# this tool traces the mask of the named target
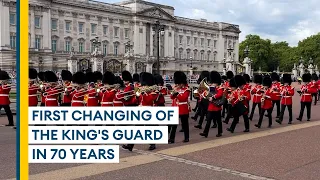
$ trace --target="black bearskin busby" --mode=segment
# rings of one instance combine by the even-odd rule
[[[29,79],[33,80],[36,79],[38,74],[36,69],[32,68],[30,68],[29,71]]]
[[[226,75],[222,75],[221,78],[222,80],[226,81],[227,80],[227,76]]]
[[[262,84],[263,77],[261,76],[263,75],[258,74],[259,75],[255,75],[254,78],[254,83],[258,84]]]
[[[176,71],[174,74],[174,83],[177,84],[187,84],[187,78],[184,72],[180,71]]]
[[[124,83],[120,76],[115,76],[115,84],[119,84],[121,89],[122,88],[124,87]]]
[[[311,82],[312,77],[310,73],[306,73],[308,74],[303,74],[302,78],[303,82]]]
[[[39,77],[40,81],[45,81],[45,73],[43,72],[39,72],[38,75],[38,79]]]
[[[88,72],[85,74],[86,78],[86,82],[91,83],[95,83],[96,81],[95,76],[93,72]]]
[[[251,78],[250,77],[248,74],[243,74],[244,80],[245,78],[246,83],[250,83]]]
[[[242,86],[246,84],[245,78],[244,77],[240,75],[238,75],[234,76],[234,77],[238,87]]]
[[[227,71],[226,74],[227,79],[229,79],[229,80],[233,78],[234,77],[234,73],[231,71]]]
[[[0,74],[0,80],[9,80],[10,78],[9,74],[5,71],[2,71],[1,69]]]
[[[122,80],[125,81],[132,83],[133,81],[133,79],[131,73],[128,71],[123,71],[122,74]]]
[[[72,81],[72,73],[70,71],[66,70],[62,70],[61,75],[62,80],[65,81]]]
[[[106,71],[103,76],[102,82],[104,83],[102,84],[106,84],[111,85],[115,84],[115,76],[112,72],[108,71]]]
[[[263,86],[271,87],[272,83],[272,78],[268,77],[270,76],[265,76],[263,79]]]
[[[58,80],[58,78],[56,74],[52,71],[46,71],[45,74],[45,81],[48,82],[57,82]]]
[[[197,81],[197,84],[201,84],[199,83],[205,78],[206,78],[208,82],[210,74],[210,72],[209,71],[202,71]]]
[[[282,81],[283,79],[283,83],[287,83],[287,84],[291,85],[292,81],[291,75],[289,74],[283,74]]]
[[[103,76],[101,72],[99,71],[95,71],[94,74],[96,81],[102,81]]]
[[[317,81],[318,79],[318,75],[315,73],[312,74],[312,79],[313,81]]]
[[[147,72],[144,72],[140,74],[140,82],[142,86],[151,86],[155,85],[155,83],[154,78],[152,74]]]
[[[162,76],[158,74],[155,74],[154,77],[156,86],[157,85],[163,86],[164,85],[164,81]]]
[[[272,82],[273,81],[281,82],[280,81],[280,76],[275,72],[274,71],[271,75]]]
[[[72,82],[76,84],[83,85],[86,83],[86,76],[83,72],[79,71],[80,72],[77,72],[73,75],[72,80]]]
[[[220,73],[219,73],[216,71],[211,71],[210,74],[209,82],[212,83],[220,85],[221,83],[221,77]]]
[[[133,73],[133,82],[140,82],[140,78],[139,74],[135,73],[134,75]]]

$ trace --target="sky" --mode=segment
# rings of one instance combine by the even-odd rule
[[[281,41],[287,41],[290,46],[297,46],[298,42],[310,36],[320,32],[320,8],[319,4],[320,0],[149,0],[147,1],[173,6],[175,9],[175,16],[178,16],[197,19],[203,18],[214,22],[225,22],[239,25],[241,30],[240,41],[244,40],[246,35],[251,34],[256,34],[263,38],[269,38],[272,42]],[[119,2],[122,0],[98,0],[100,1],[110,3]]]

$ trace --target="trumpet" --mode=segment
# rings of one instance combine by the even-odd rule
[[[136,93],[135,91],[136,96],[139,96],[143,93],[152,91],[159,90],[159,86],[155,85],[152,86],[142,87],[136,89]]]

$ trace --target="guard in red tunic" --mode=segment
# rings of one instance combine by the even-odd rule
[[[43,72],[39,72],[38,74],[38,78],[40,81],[40,85],[39,89],[40,87],[41,99],[41,106],[45,106],[45,96],[44,98],[43,94],[45,91],[47,87],[47,84],[45,78],[45,73]]]
[[[74,90],[71,84],[72,78],[72,73],[70,71],[66,70],[62,70],[61,75],[61,77],[63,81],[65,87],[62,100],[61,106],[71,106],[71,97],[70,93]]]
[[[281,86],[280,79],[279,75],[276,73],[274,71],[271,75],[272,83],[272,88],[271,86],[272,92],[272,97],[271,95],[272,101],[272,112],[275,105],[277,106],[277,111],[276,118],[279,118],[280,116],[280,102],[281,98],[280,89]]]
[[[124,93],[123,101],[125,106],[137,106],[137,99],[135,95],[134,88],[133,79],[131,73],[128,71],[123,71],[122,74],[122,78],[124,85],[123,93]]]
[[[246,83],[243,87],[243,89],[242,87],[243,91],[245,91],[247,98],[246,97],[246,102],[245,102],[247,105],[248,109],[248,113],[249,113],[250,107],[251,95],[251,91],[252,87],[250,83],[251,81],[251,79],[249,75],[247,74],[243,74],[243,77]]]
[[[101,89],[102,89],[103,85],[102,81],[103,77],[102,73],[98,71],[96,71],[95,70],[94,75],[96,82],[96,88],[98,93],[100,93]],[[98,105],[101,106],[101,97],[103,96],[99,96],[98,94]]]
[[[141,86],[140,81],[140,75],[136,73],[134,74],[133,75],[133,81],[134,87],[140,87]]]
[[[313,73],[312,76],[312,80],[311,85],[312,83],[312,88],[314,88],[315,93],[312,94],[312,95],[314,98],[314,105],[316,105],[318,100],[317,101],[318,89],[319,86],[318,81],[318,75],[315,73]]]
[[[168,89],[164,86],[164,81],[161,75],[157,74],[155,75],[154,76],[155,80],[155,84],[159,87],[158,88],[155,92],[157,93],[157,95],[156,99],[154,103],[154,106],[165,106],[165,95],[169,94],[168,93]]]
[[[154,102],[157,96],[157,93],[156,93],[150,88],[155,85],[154,78],[152,74],[146,72],[142,72],[140,78],[141,76],[141,85],[144,90],[145,88],[145,91],[141,93],[141,94],[139,97],[140,101],[140,105],[138,106],[154,106]],[[122,148],[127,150],[132,151],[134,144],[130,144],[126,145],[123,145]],[[156,147],[155,144],[151,144],[149,148],[149,150],[153,150],[157,148]]]
[[[258,124],[255,124],[256,127],[261,128],[262,121],[264,116],[264,114],[267,110],[267,116],[269,120],[269,129],[272,125],[272,94],[273,96],[272,80],[269,76],[265,76],[263,79],[264,92],[261,101],[261,112]]]
[[[172,94],[171,95],[172,102],[172,106],[178,106],[179,108],[179,116],[182,124],[182,128],[184,133],[184,138],[183,142],[189,142],[189,123],[188,121],[190,109],[189,102],[190,90],[187,86],[187,78],[184,72],[178,71],[174,73],[174,82],[176,86]],[[176,133],[177,125],[169,125],[169,143],[174,143]]]
[[[317,98],[319,102],[320,100],[320,77],[319,79],[320,76],[320,75],[319,75],[317,83],[318,85],[318,89],[317,87],[318,91],[318,98]]]
[[[71,102],[71,106],[74,107],[80,107],[85,106],[85,103],[84,98],[86,93],[87,95],[86,78],[86,77],[84,73],[82,72],[78,72],[74,74],[72,78],[72,81],[75,87],[75,90],[70,93],[71,97],[72,97]]]
[[[251,91],[252,97],[252,110],[251,108],[249,119],[252,121],[256,106],[258,105],[259,114],[260,116],[261,110],[261,99],[263,92],[264,87],[262,85],[262,75],[255,75],[254,77],[254,81],[255,85],[252,89]]]
[[[108,71],[106,71],[103,76],[103,80],[102,81],[104,85],[102,89],[99,93],[99,95],[101,98],[101,106],[106,107],[108,107],[113,106],[113,102],[115,95],[117,91],[113,86],[115,85],[115,78],[114,74]]]
[[[210,92],[206,92],[206,91],[201,95],[204,97],[202,97],[204,101],[208,101],[208,104],[206,118],[206,125],[204,130],[203,133],[200,133],[201,136],[207,137],[211,126],[211,121],[213,121],[215,127],[218,127],[218,132],[216,136],[217,137],[223,136],[222,135],[222,124],[221,115],[222,105],[217,105],[214,101],[219,99],[223,97],[224,93],[224,92],[223,88],[219,85],[221,85],[221,78],[220,74],[216,71],[211,71],[213,72],[210,72],[209,80]]]
[[[297,119],[297,120],[302,121],[303,116],[304,112],[304,109],[307,108],[307,121],[310,121],[311,115],[311,114],[312,94],[316,91],[311,82],[312,77],[311,74],[307,73],[309,74],[303,74],[302,79],[304,83],[301,88],[300,91],[298,91],[301,96],[301,107],[299,116]]]
[[[124,94],[125,96],[124,89],[124,83],[120,76],[116,76],[115,79],[116,83],[118,86],[117,90],[116,88],[116,93],[113,100],[113,106],[124,106],[124,101],[125,103],[124,96],[125,98]]]
[[[38,104],[38,91],[40,91],[39,85],[36,85],[37,79],[37,75],[38,75],[37,71],[33,68],[30,68],[29,71],[29,95],[28,93],[29,101],[29,106],[37,106]]]
[[[199,91],[195,94],[193,94],[197,96],[195,97],[198,97],[198,103],[197,101],[198,106],[197,111],[194,117],[190,117],[193,119],[196,121],[197,121],[197,118],[200,114],[200,119],[198,125],[193,126],[196,128],[202,129],[202,125],[203,121],[207,114],[209,102],[208,103],[208,99],[205,98],[204,95],[205,92],[201,90],[197,90]],[[207,79],[204,81],[209,81],[210,79],[210,72],[208,71],[202,71],[197,82],[199,85],[203,79]]]
[[[96,89],[96,85],[97,81],[95,78],[95,77],[94,73],[90,72],[87,72],[86,75],[86,80],[88,83],[88,88],[86,96],[86,106],[90,107],[94,106],[98,106],[98,102],[99,98],[98,93]]]
[[[234,73],[231,71],[227,71],[226,75],[227,77],[227,79],[222,86],[223,86],[224,90],[224,93],[227,99],[229,98],[229,96],[231,93],[230,80],[234,77]],[[226,101],[224,106],[223,107],[222,113],[222,117],[225,117],[225,113],[227,112],[227,115],[224,121],[224,123],[228,124],[230,118],[232,118],[232,114],[231,110],[232,108],[231,104]]]
[[[244,120],[245,129],[244,132],[249,132],[249,122],[247,114],[248,114],[248,106],[247,102],[248,100],[247,93],[243,88],[243,87],[246,83],[244,78],[240,75],[236,75],[233,79],[230,80],[230,86],[232,89],[232,93],[228,97],[228,101],[231,105],[232,106],[231,110],[231,114],[232,114],[234,118],[230,128],[227,128],[227,131],[233,133],[239,121],[240,116],[243,116]]]
[[[10,103],[9,94],[11,90],[11,86],[7,84],[9,83],[7,82],[11,79],[6,71],[1,71],[0,69],[0,112],[3,107],[5,111],[8,118],[8,122],[10,122],[6,125],[4,126],[14,126],[13,116],[10,107]]]
[[[283,86],[280,89],[280,93],[282,98],[281,99],[281,109],[280,118],[277,120],[275,121],[278,122],[280,124],[282,123],[285,109],[288,108],[289,116],[289,120],[288,124],[292,124],[292,98],[294,95],[294,87],[291,86],[292,80],[291,75],[289,74],[283,74],[283,79],[282,77],[283,82]]]
[[[64,90],[61,90],[61,88],[58,88],[58,79],[56,75],[53,71],[46,71],[45,74],[45,78],[47,83],[48,83],[46,87],[45,92],[43,95],[45,98],[45,106],[51,107],[52,106],[59,106],[58,99],[59,94]]]

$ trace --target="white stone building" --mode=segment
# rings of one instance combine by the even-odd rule
[[[90,68],[90,55],[94,48],[91,41],[97,37],[101,43],[100,49],[103,54],[103,69],[118,72],[128,68],[131,72],[152,71],[157,68],[157,53],[156,38],[153,27],[157,20],[164,26],[164,30],[160,35],[160,74],[171,74],[175,71],[181,70],[189,73],[192,66],[192,73],[197,74],[203,70],[217,70],[222,72],[225,65],[225,59],[233,59],[235,72],[237,70],[239,53],[239,26],[221,22],[208,22],[204,19],[197,20],[174,16],[174,7],[149,2],[141,0],[131,0],[115,4],[111,4],[88,0],[29,0],[29,64],[41,71],[51,69],[59,71],[68,67],[67,60],[71,58],[78,60],[79,68],[83,69]],[[16,17],[15,0],[0,0],[0,16],[1,20],[0,27],[0,68],[5,69],[13,69],[15,65],[16,31]],[[129,40],[131,42],[133,55],[129,60],[124,53],[129,49],[126,45]]]

